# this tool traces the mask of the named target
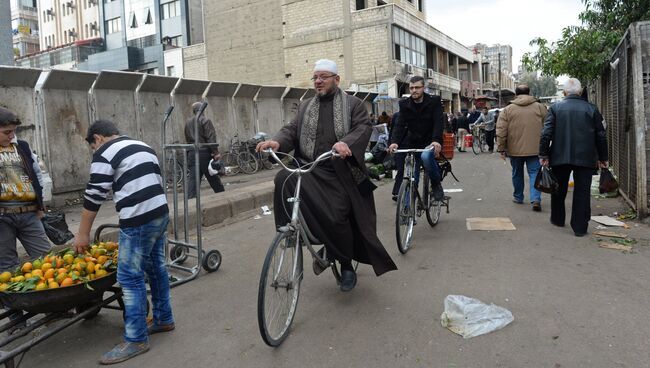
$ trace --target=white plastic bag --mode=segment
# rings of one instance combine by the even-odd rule
[[[464,338],[469,338],[485,334],[503,328],[514,320],[512,313],[506,309],[493,304],[487,305],[477,299],[459,295],[448,295],[444,301],[444,311],[441,316],[441,324],[453,332],[460,335]]]

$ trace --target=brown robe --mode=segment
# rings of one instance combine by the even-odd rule
[[[362,101],[355,97],[344,95],[348,100],[350,115],[350,129],[340,140],[349,146],[354,155],[344,160],[336,158],[322,163],[309,174],[303,175],[301,187],[301,212],[311,232],[326,246],[328,253],[341,262],[348,262],[353,260],[372,265],[375,273],[379,275],[397,268],[376,234],[376,213],[373,193],[374,185],[367,180],[358,185],[353,177],[350,166],[355,165],[367,176],[364,161],[364,154],[372,130],[367,112]],[[314,156],[330,150],[337,141],[333,119],[333,96],[321,97]],[[289,152],[295,149],[294,156],[304,163],[311,161],[300,150],[299,140],[303,118],[310,100],[305,100],[300,106],[297,116],[279,131],[273,139],[280,143],[280,152]],[[276,177],[274,198],[276,226],[283,226],[290,221],[291,207],[285,199],[293,195],[297,177],[281,170]]]

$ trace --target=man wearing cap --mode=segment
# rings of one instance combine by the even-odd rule
[[[49,252],[51,246],[40,219],[43,215],[44,208],[42,194],[41,174],[37,159],[31,150],[27,142],[17,139],[15,133],[21,122],[14,113],[4,108],[0,108],[0,271],[13,271],[19,264],[16,248],[16,240],[18,238],[32,260]]]
[[[218,175],[209,175],[208,168],[211,159],[219,160],[220,156],[216,142],[216,132],[213,124],[210,119],[206,118],[204,113],[198,119],[194,116],[187,120],[184,129],[185,137],[187,143],[192,144],[197,141],[200,143],[213,143],[208,147],[201,147],[199,150],[199,179],[198,188],[204,175],[206,177],[214,193],[222,192],[225,190]],[[188,155],[188,166],[189,172],[187,184],[188,198],[192,198],[196,197],[197,184],[195,182],[195,174],[196,166],[194,153],[191,150]],[[192,110],[194,115],[198,112],[203,102],[196,102],[192,104]],[[195,125],[198,120],[198,139],[194,138],[195,130]]]
[[[341,156],[321,163],[308,175],[302,176],[301,211],[311,232],[324,243],[327,253],[341,264],[341,291],[349,291],[356,286],[356,274],[352,265],[352,260],[372,265],[377,276],[397,268],[376,234],[376,214],[372,192],[376,187],[370,182],[364,163],[364,153],[372,130],[366,110],[361,100],[347,94],[339,88],[340,79],[336,63],[326,59],[316,61],[312,79],[317,95],[302,102],[295,118],[278,132],[272,140],[259,143],[257,147],[258,152],[268,148],[285,153],[294,150],[296,159],[303,163],[311,162],[322,153],[334,150]],[[291,208],[286,199],[293,196],[297,176],[281,170],[276,177],[274,198],[276,226],[283,226],[290,221]]]

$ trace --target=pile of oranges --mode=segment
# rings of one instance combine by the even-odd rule
[[[0,292],[20,292],[44,290],[70,286],[90,281],[103,277],[117,269],[118,244],[114,242],[101,242],[93,245],[85,254],[77,254],[72,250],[68,249],[39,258],[31,262],[24,262],[14,273],[6,272],[0,274]]]

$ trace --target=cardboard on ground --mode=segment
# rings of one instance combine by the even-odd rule
[[[625,227],[625,223],[622,222],[608,216],[591,216],[591,220],[592,220],[606,226]]]
[[[493,218],[466,218],[466,225],[468,230],[473,231],[511,231],[516,229],[509,218],[499,217]]]

